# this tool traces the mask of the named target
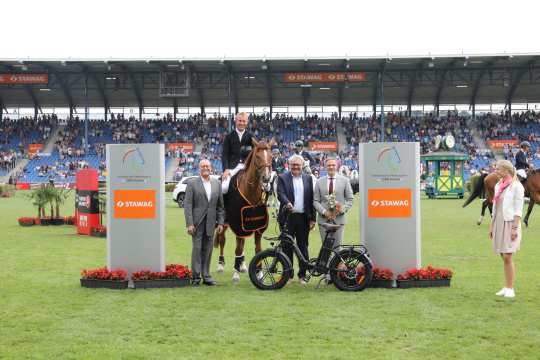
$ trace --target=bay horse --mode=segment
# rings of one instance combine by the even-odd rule
[[[248,204],[254,206],[264,206],[264,211],[266,211],[267,191],[271,179],[272,167],[272,155],[271,148],[274,143],[273,139],[269,142],[262,141],[258,142],[253,138],[253,148],[245,161],[245,168],[239,171],[231,180],[228,191],[226,195],[228,199],[225,204],[227,221],[226,229],[231,227],[231,222],[239,218],[236,200],[239,196]],[[245,239],[250,236],[254,235],[256,253],[261,252],[261,241],[262,235],[266,228],[265,227],[253,232],[246,236],[240,236],[236,234],[235,262],[233,276],[232,280],[235,282],[239,281],[240,277],[239,273],[248,271],[245,264],[244,253]],[[225,229],[222,234],[216,234],[214,238],[214,247],[220,247],[220,260],[224,261],[224,248],[226,240]],[[220,266],[218,266],[218,272],[223,272],[223,265],[220,261]]]
[[[492,211],[495,184],[501,179],[495,172],[490,174],[484,174],[471,178],[471,188],[472,190],[470,195],[463,205],[464,208],[471,203],[475,198],[480,197],[484,198],[482,205],[481,215],[477,222],[478,226],[482,223],[485,213],[485,209],[488,208],[491,215]],[[525,189],[525,196],[530,199],[527,211],[523,221],[528,228],[528,224],[529,218],[535,203],[540,205],[540,169],[535,170],[529,170],[527,173],[527,179],[523,185]]]

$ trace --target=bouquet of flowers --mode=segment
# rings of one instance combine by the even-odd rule
[[[325,196],[328,204],[328,211],[331,213],[330,220],[334,220],[339,213],[341,213],[342,207],[340,203],[336,201],[336,197],[334,192]]]

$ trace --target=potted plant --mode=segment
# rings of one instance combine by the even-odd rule
[[[106,226],[100,225],[99,226],[91,228],[91,236],[100,237],[106,237],[107,235],[107,230]]]
[[[191,270],[186,266],[178,264],[168,264],[164,272],[154,272],[145,269],[133,273],[132,278],[135,288],[162,288],[181,287],[189,285],[191,280]]]
[[[370,287],[375,288],[394,288],[394,275],[392,270],[388,268],[383,268],[373,267],[373,278],[371,282]]]
[[[30,217],[20,217],[18,220],[20,226],[26,226],[24,227],[33,226],[34,224],[34,218]]]
[[[441,268],[435,268],[430,265],[425,268],[415,269],[417,268],[408,269],[403,273],[398,275],[397,280],[397,287],[400,288],[427,287],[441,287],[450,286],[450,282],[453,275],[452,270]]]
[[[76,219],[76,217],[74,216],[65,216],[64,219],[64,224],[69,225],[75,225]]]
[[[9,198],[13,195],[15,188],[13,185],[5,184],[0,184],[0,198]]]
[[[122,269],[116,269],[111,271],[104,267],[103,268],[91,269],[85,269],[81,271],[81,277],[80,282],[82,287],[93,288],[126,289],[128,286],[127,272]]]

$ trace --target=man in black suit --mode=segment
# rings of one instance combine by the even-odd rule
[[[289,234],[295,238],[300,251],[307,261],[309,260],[308,245],[308,239],[310,230],[314,227],[316,219],[316,214],[313,204],[313,185],[311,176],[302,173],[304,159],[299,155],[295,154],[289,158],[289,164],[290,172],[279,175],[278,181],[277,192],[280,205],[280,212],[278,218],[279,224],[283,227],[286,223]],[[301,284],[306,284],[305,280],[306,270],[305,265],[300,264],[298,275]],[[284,251],[293,264],[293,249],[289,246],[284,246]]]
[[[532,145],[527,141],[523,141],[520,145],[520,150],[516,153],[515,158],[515,164],[516,172],[523,185],[527,177],[527,170],[532,167],[528,162],[527,157],[527,153]]]
[[[239,171],[244,168],[244,161],[252,150],[252,134],[246,130],[248,119],[248,114],[244,112],[235,115],[235,129],[225,136],[222,151],[222,166],[223,170],[222,181],[222,190],[225,206],[227,208],[227,194],[231,178]],[[224,256],[220,255],[217,270],[219,272],[223,272],[225,264]],[[225,243],[225,231],[220,234],[216,234],[218,243]],[[243,262],[244,255],[237,255],[234,262]],[[225,229],[228,225],[227,214],[225,214]]]
[[[228,180],[233,176],[241,169],[243,168],[243,162],[252,149],[252,135],[246,128],[248,121],[248,114],[244,112],[236,115],[235,120],[235,129],[228,134],[227,135],[224,140],[222,151],[223,181]]]
[[[304,148],[304,142],[301,140],[297,140],[295,143],[295,148],[294,152],[299,155],[302,156],[305,161],[309,159],[309,166],[310,168],[316,165],[315,161],[309,152],[305,151]]]

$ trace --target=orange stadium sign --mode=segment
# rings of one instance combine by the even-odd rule
[[[28,151],[30,154],[34,154],[38,152],[43,149],[44,145],[42,144],[28,144]]]
[[[337,142],[309,142],[309,149],[312,151],[337,151]]]
[[[515,146],[518,144],[518,140],[512,139],[509,139],[505,140],[488,140],[487,142],[489,146],[493,149],[503,149],[505,145],[514,146]]]
[[[191,153],[194,151],[195,147],[196,146],[192,143],[170,143],[168,144],[168,148],[170,151],[174,151],[178,148],[181,148],[182,151],[187,153]]]
[[[407,218],[412,216],[412,192],[410,188],[391,188],[389,189],[368,189],[368,217],[373,218]]]
[[[330,83],[334,82],[336,83],[343,82],[361,82],[366,81],[366,72],[310,72],[308,73],[283,73],[283,81],[287,83]]]
[[[49,80],[48,74],[9,74],[3,73],[5,74],[0,74],[0,84],[13,85],[19,85],[17,84],[26,85],[44,85],[48,84]]]
[[[113,198],[114,204],[114,219],[154,219],[156,216],[156,190],[114,190],[114,194]]]

